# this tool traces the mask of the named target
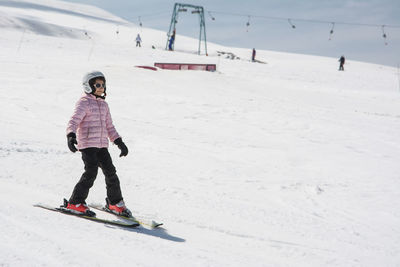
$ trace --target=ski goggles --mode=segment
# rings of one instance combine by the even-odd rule
[[[103,87],[104,88],[105,88],[105,84],[104,84],[97,83],[93,85],[97,88]]]

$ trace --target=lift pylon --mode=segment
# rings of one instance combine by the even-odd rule
[[[200,26],[199,41],[198,52],[199,56],[201,52],[201,43],[204,39],[204,44],[205,53],[207,56],[206,30],[205,25],[204,8],[201,6],[190,5],[190,4],[175,3],[171,19],[166,46],[165,50],[174,50],[174,46],[176,35],[176,25],[178,21],[179,12],[187,12],[190,8],[192,14],[199,14]]]

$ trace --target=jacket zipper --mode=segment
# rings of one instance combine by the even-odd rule
[[[103,128],[101,113],[101,108],[100,108],[101,106],[99,101],[97,100],[96,99],[99,109],[100,118],[101,130],[100,128],[101,134],[100,141],[101,147],[103,144],[102,142],[103,138],[103,130],[102,132]]]

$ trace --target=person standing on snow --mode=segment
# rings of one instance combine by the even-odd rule
[[[253,48],[252,53],[252,61],[255,62],[256,52],[255,48]]]
[[[345,57],[342,55],[338,61],[340,62],[339,71],[344,71]]]
[[[168,47],[170,51],[173,51],[174,50],[173,46],[174,47],[175,36],[176,34],[176,30],[174,29],[172,36],[171,36],[169,41],[169,45]]]
[[[131,216],[130,210],[125,206],[121,192],[120,182],[108,150],[109,140],[113,142],[121,150],[120,157],[128,155],[128,150],[121,137],[116,130],[113,124],[108,104],[105,100],[106,94],[106,80],[104,74],[99,71],[93,71],[84,76],[83,83],[84,93],[76,104],[74,112],[68,123],[67,130],[67,143],[70,150],[74,153],[79,150],[81,152],[85,170],[80,179],[74,188],[69,201],[64,200],[64,204],[65,208],[71,210],[75,213],[95,216],[95,213],[88,208],[85,201],[98,173],[98,167],[101,168],[105,176],[107,193],[106,204],[106,208],[115,213],[120,215]]]
[[[141,47],[141,43],[142,41],[140,35],[141,34],[137,34],[136,41],[136,47],[139,47],[137,46]]]

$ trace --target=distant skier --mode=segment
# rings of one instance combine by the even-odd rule
[[[344,71],[345,57],[342,55],[338,61],[340,62],[339,71]]]
[[[255,48],[253,48],[252,53],[252,61],[255,62],[256,52]]]
[[[170,51],[173,51],[174,50],[173,46],[174,48],[174,44],[175,38],[176,30],[174,29],[172,36],[171,36],[169,41],[169,45],[168,47]]]
[[[115,213],[127,216],[131,215],[130,210],[125,206],[121,192],[120,182],[108,150],[109,139],[121,150],[120,157],[128,155],[128,149],[117,132],[113,124],[108,104],[105,100],[106,94],[106,80],[104,74],[98,71],[93,71],[84,76],[83,83],[84,93],[76,104],[74,112],[68,123],[67,130],[67,141],[69,149],[73,152],[79,151],[81,152],[85,170],[75,187],[69,200],[65,205],[67,209],[79,214],[86,214],[93,217],[96,214],[88,209],[85,201],[98,173],[98,167],[101,168],[105,176],[107,192],[106,205],[108,209]]]
[[[137,46],[141,47],[141,43],[142,41],[140,35],[141,34],[137,34],[136,41],[136,47],[139,47]]]

